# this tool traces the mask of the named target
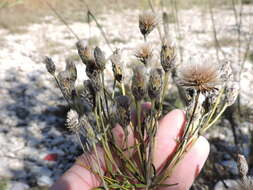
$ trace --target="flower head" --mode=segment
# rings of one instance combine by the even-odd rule
[[[78,132],[80,130],[79,117],[78,113],[74,110],[71,109],[67,114],[67,118],[66,123],[67,121],[67,127],[73,132]]]
[[[134,73],[132,79],[132,85],[131,87],[133,95],[137,101],[139,101],[144,98],[146,91],[146,82],[145,75],[143,71],[144,70],[145,70],[144,66],[141,67],[140,65],[136,67],[135,68],[133,71]]]
[[[114,77],[116,81],[121,82],[123,78],[122,70],[121,61],[120,63],[120,58],[119,49],[117,49],[113,52],[113,56],[112,54],[110,61],[111,59],[113,71]]]
[[[196,63],[198,64],[192,63],[194,64],[189,64],[186,66],[182,66],[181,70],[179,72],[180,84],[185,87],[188,88],[192,88],[196,90],[204,93],[210,91],[217,90],[217,86],[220,82],[219,77],[219,70],[217,65],[208,63]]]
[[[162,70],[157,68],[153,69],[152,69],[150,73],[150,76],[148,84],[148,92],[149,96],[151,99],[155,99],[155,98],[159,97],[160,93],[161,93],[163,81],[162,80]]]
[[[85,40],[81,40],[77,42],[76,45],[78,52],[79,55],[82,61],[86,66],[91,65],[93,65],[95,61],[94,58],[93,54],[93,50],[88,46],[86,41]]]
[[[164,42],[161,48],[160,56],[161,62],[161,64],[165,72],[167,72],[173,68],[175,63],[176,58],[175,47],[168,43],[169,42]]]
[[[49,57],[46,56],[44,59],[44,63],[46,64],[47,71],[52,75],[54,75],[56,70],[55,64],[54,64],[53,60]]]
[[[140,45],[136,51],[135,54],[136,58],[140,60],[144,65],[148,65],[153,55],[152,49],[150,45],[146,43],[145,43],[141,45]]]
[[[156,16],[151,12],[145,12],[139,15],[139,27],[141,32],[143,36],[146,36],[157,26],[158,22]]]

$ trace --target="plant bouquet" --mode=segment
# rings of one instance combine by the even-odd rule
[[[161,187],[173,186],[178,184],[164,184],[164,180],[170,177],[175,167],[200,136],[218,120],[227,107],[234,103],[239,91],[237,85],[234,81],[229,62],[225,62],[221,65],[213,64],[208,62],[200,63],[192,63],[181,65],[176,65],[176,49],[168,39],[163,38],[159,52],[160,62],[159,66],[154,66],[152,59],[153,52],[148,42],[147,36],[159,25],[157,18],[153,13],[145,12],[139,16],[139,25],[140,31],[144,38],[144,44],[134,53],[138,63],[134,67],[130,86],[126,83],[120,52],[117,48],[110,57],[106,58],[102,50],[98,47],[92,48],[81,40],[76,43],[79,56],[86,67],[86,74],[89,79],[84,81],[81,86],[76,86],[77,70],[73,62],[67,61],[65,70],[57,73],[55,65],[51,58],[46,57],[45,61],[48,72],[53,76],[65,99],[71,108],[67,116],[67,125],[76,136],[86,154],[86,158],[90,164],[84,167],[92,172],[101,182],[100,186],[94,189],[157,189]],[[154,153],[156,145],[156,134],[159,121],[168,110],[165,106],[165,97],[168,92],[168,86],[171,75],[183,95],[186,103],[186,114],[187,120],[181,137],[177,141],[176,149],[161,167],[157,168],[154,165]],[[114,80],[113,85],[105,84],[105,69],[108,64],[112,65]],[[119,137],[115,136],[114,131],[116,127],[124,132],[119,144]],[[149,109],[144,109],[142,104],[149,101]],[[129,143],[129,136],[133,137]]]

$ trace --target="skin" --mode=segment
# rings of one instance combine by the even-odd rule
[[[177,183],[178,185],[171,187],[161,188],[158,190],[188,190],[191,186],[194,180],[201,170],[208,156],[210,148],[208,142],[202,135],[185,155],[175,168],[170,178],[165,181],[166,184],[172,184]],[[174,110],[169,113],[160,121],[156,137],[155,151],[154,162],[155,167],[158,168],[170,157],[175,149],[177,143],[176,141],[182,134],[186,122],[185,113],[181,110]],[[100,183],[95,176],[84,167],[79,164],[82,163],[89,166],[91,161],[87,159],[87,155],[82,155],[78,160],[61,178],[57,180],[55,184],[51,188],[51,190],[89,190],[95,187],[99,186]],[[124,137],[122,128],[120,126],[116,126],[113,132],[116,139],[116,143],[120,145]],[[101,161],[102,168],[103,166],[103,155],[102,150],[99,150]],[[129,136],[129,144],[133,144],[133,138],[131,133]]]

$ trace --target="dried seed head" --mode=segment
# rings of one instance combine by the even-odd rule
[[[96,65],[99,70],[103,71],[105,68],[106,61],[105,56],[101,49],[98,47],[96,47],[94,51],[94,56]]]
[[[236,100],[239,93],[239,86],[237,82],[227,82],[225,89],[225,100],[228,106],[231,106]]]
[[[81,93],[80,92],[80,96],[81,100],[85,102],[85,105],[87,105],[88,109],[92,109],[92,111],[95,107],[95,97],[96,95],[92,85],[92,82],[89,80],[85,80],[83,83],[83,87],[84,87]]]
[[[253,188],[253,178],[249,176],[246,177],[242,180],[238,180],[236,185],[233,185],[235,186],[229,188],[228,190],[252,190]]]
[[[209,91],[217,90],[217,87],[220,82],[219,74],[219,70],[217,65],[208,63],[204,63],[200,64],[196,63],[192,63],[185,66],[182,66],[179,72],[180,84],[183,86],[187,88],[192,88],[203,93],[205,93]]]
[[[74,63],[71,59],[67,59],[66,62],[66,66],[65,70],[69,72],[70,76],[70,80],[74,82],[75,80],[76,82],[77,76],[77,71],[76,67]]]
[[[77,42],[76,45],[78,52],[79,55],[83,63],[86,65],[94,64],[95,60],[94,61],[93,50],[86,44],[88,43],[84,40],[81,40]]]
[[[145,69],[146,68],[139,66],[138,66],[134,69],[133,73],[134,72],[132,79],[132,85],[131,87],[133,95],[137,101],[139,101],[144,98],[146,92],[146,88],[145,71],[144,73]]]
[[[49,57],[46,56],[44,59],[44,63],[46,64],[47,71],[52,75],[54,75],[56,70],[55,64],[54,64],[53,60]]]
[[[67,126],[72,132],[77,133],[79,132],[80,128],[79,120],[79,116],[77,112],[76,111],[71,109],[67,114],[67,118],[66,123],[67,121]]]
[[[145,66],[149,65],[150,62],[152,58],[153,54],[153,52],[150,44],[146,43],[145,43],[141,45],[140,45],[136,51],[135,54],[136,58],[138,58]]]
[[[119,50],[117,48],[113,53],[113,55],[111,57],[112,66],[114,77],[116,81],[121,82],[123,77],[122,73],[122,69],[121,65],[120,58]]]
[[[163,82],[162,79],[162,70],[157,68],[153,69],[152,69],[150,73],[150,76],[148,84],[148,94],[151,99],[155,99],[159,97],[161,92]]]
[[[67,100],[72,100],[72,92],[75,91],[75,84],[73,80],[71,80],[71,77],[70,72],[66,71],[63,71],[58,74],[57,78],[59,82],[60,87],[63,95]]]
[[[117,96],[116,99],[117,107],[121,107],[125,109],[129,109],[130,108],[131,100],[128,96],[120,95],[121,96]]]
[[[247,176],[248,170],[248,164],[244,156],[240,154],[238,154],[237,157],[237,165],[239,172],[240,176],[243,177]]]
[[[91,139],[95,139],[95,133],[89,121],[88,120],[87,116],[86,115],[82,115],[79,120],[80,125],[81,129],[85,130],[87,132],[86,136]]]
[[[175,47],[171,45],[167,42],[164,42],[161,48],[160,58],[161,60],[161,64],[165,72],[167,72],[172,69],[175,65],[176,58]]]
[[[118,96],[116,99],[117,106],[116,111],[116,119],[117,123],[118,123],[124,128],[128,126],[130,122],[130,106],[131,102],[129,97],[127,96]]]
[[[143,36],[147,36],[158,24],[158,20],[156,16],[156,15],[151,12],[145,12],[139,15],[139,28]]]

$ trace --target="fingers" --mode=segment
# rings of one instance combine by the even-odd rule
[[[200,137],[191,148],[184,156],[182,160],[178,163],[173,172],[171,177],[164,182],[166,184],[173,184],[178,183],[178,185],[167,188],[169,187],[159,189],[167,190],[171,189],[176,190],[188,190],[192,184],[195,178],[199,173],[205,162],[208,156],[210,147],[208,141],[204,137]],[[164,163],[167,159],[171,159],[176,148],[177,143],[177,139],[178,139],[182,136],[183,130],[185,126],[186,120],[184,112],[180,110],[173,110],[162,119],[159,123],[159,127],[157,132],[155,149],[155,153],[154,164],[156,168],[160,168]]]
[[[188,152],[187,152],[183,158],[178,164],[173,172],[171,177],[164,182],[167,184],[171,184],[178,183],[178,185],[170,187],[168,188],[167,186],[166,190],[188,190],[191,186],[194,180],[197,176],[201,170],[208,156],[210,148],[210,146],[208,142],[205,138],[201,136],[198,139]],[[165,188],[161,188],[161,190],[165,190]]]
[[[101,184],[99,178],[88,169],[92,166],[96,166],[96,158],[94,154],[95,153],[89,154],[91,155],[84,154],[78,158],[75,164],[59,179],[56,182],[50,189],[51,190],[89,190],[93,188],[97,187]],[[105,171],[104,166],[104,162],[103,157],[104,159],[103,151],[98,146],[98,155],[100,159],[100,164],[103,170],[104,171]]]
[[[112,133],[114,137],[115,142],[119,147],[124,148],[128,147],[132,147],[135,143],[133,131],[133,129],[129,126],[128,125],[126,129],[128,133],[127,142],[127,146],[125,143],[125,133],[123,127],[118,124],[112,129]],[[149,110],[150,110],[151,106],[151,104],[149,103],[146,103],[142,104],[142,115]],[[136,112],[134,111],[132,111],[131,116],[131,120],[133,124],[133,127],[135,127],[137,123],[136,123],[137,121],[136,116]],[[125,153],[130,156],[131,155],[132,155],[133,150],[129,150],[129,151]]]
[[[175,148],[177,144],[177,139],[181,136],[186,120],[184,112],[181,110],[173,110],[164,117],[159,123],[158,132],[157,130],[155,145],[155,153],[154,164],[157,169],[165,162],[175,149]]]

